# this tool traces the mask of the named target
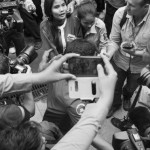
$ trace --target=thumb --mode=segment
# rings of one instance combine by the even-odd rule
[[[71,79],[75,80],[76,78],[77,77],[73,75],[68,73],[67,74],[63,73],[65,74],[61,74],[61,79]]]
[[[104,70],[101,64],[99,64],[97,65],[98,77],[104,77],[105,75]]]

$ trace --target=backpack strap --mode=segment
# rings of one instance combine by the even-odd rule
[[[127,10],[125,8],[123,15],[123,16],[120,23],[120,28],[122,28],[125,23],[127,19],[126,17],[127,13]]]

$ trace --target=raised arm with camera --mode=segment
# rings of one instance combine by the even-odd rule
[[[57,143],[52,149],[53,150],[60,150],[58,149],[65,150],[71,150],[69,149],[76,150],[87,150],[89,147],[93,139],[96,135],[98,131],[98,130],[101,126],[102,123],[106,117],[107,114],[112,103],[114,92],[114,90],[117,78],[117,75],[106,56],[102,56],[103,59],[105,64],[105,68],[104,68],[100,65],[98,65],[97,70],[98,70],[99,82],[101,96],[96,104],[88,104],[81,118],[77,124]],[[101,149],[104,150],[113,149],[111,146],[106,148],[105,146],[101,146]],[[103,145],[103,141],[101,144]],[[107,88],[107,92],[106,90]]]

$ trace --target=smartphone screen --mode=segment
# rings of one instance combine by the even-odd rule
[[[90,56],[92,57],[86,56],[81,56],[77,57],[74,57],[68,60],[68,62],[69,72],[77,76],[78,77],[96,77],[98,76],[97,69],[97,65],[100,64],[104,65],[102,58],[98,57]]]

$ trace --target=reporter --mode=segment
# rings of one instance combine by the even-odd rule
[[[60,68],[63,62],[64,62],[68,59],[74,56],[77,56],[77,54],[73,54],[67,54],[63,56],[57,60],[53,60],[49,66],[43,71],[39,73],[25,74],[12,74],[0,75],[0,92],[1,96],[5,94],[11,93],[26,92],[31,90],[32,86],[32,84],[40,84],[45,83],[52,82],[65,79],[75,79],[75,76],[70,74],[62,74],[58,71]]]
[[[52,149],[53,150],[60,150],[58,149],[65,150],[87,150],[89,147],[93,139],[96,135],[101,126],[102,123],[106,117],[107,114],[111,106],[113,99],[115,86],[117,79],[117,75],[110,63],[106,57],[107,56],[102,56],[103,60],[104,60],[106,73],[104,72],[104,68],[100,65],[97,66],[99,81],[101,97],[99,99],[97,103],[93,104],[88,104],[81,118],[77,124],[57,143]],[[111,146],[110,149],[113,149]],[[107,93],[106,91],[107,88]],[[105,149],[104,147],[103,150]]]
[[[26,93],[23,95],[21,95],[25,97],[21,101],[18,106],[14,104],[6,104],[0,105],[0,130],[1,130],[5,129],[3,128],[12,127],[10,128],[18,126],[18,124],[20,124],[30,119],[30,117],[34,115],[35,113],[35,105],[33,97],[31,90],[30,92]],[[0,74],[5,74],[10,72],[9,59],[5,55],[1,54],[0,55],[0,61],[1,59],[0,66]],[[30,66],[25,65],[28,68],[26,74],[31,74],[32,72]],[[13,101],[12,98],[9,97],[9,100],[12,101]]]

